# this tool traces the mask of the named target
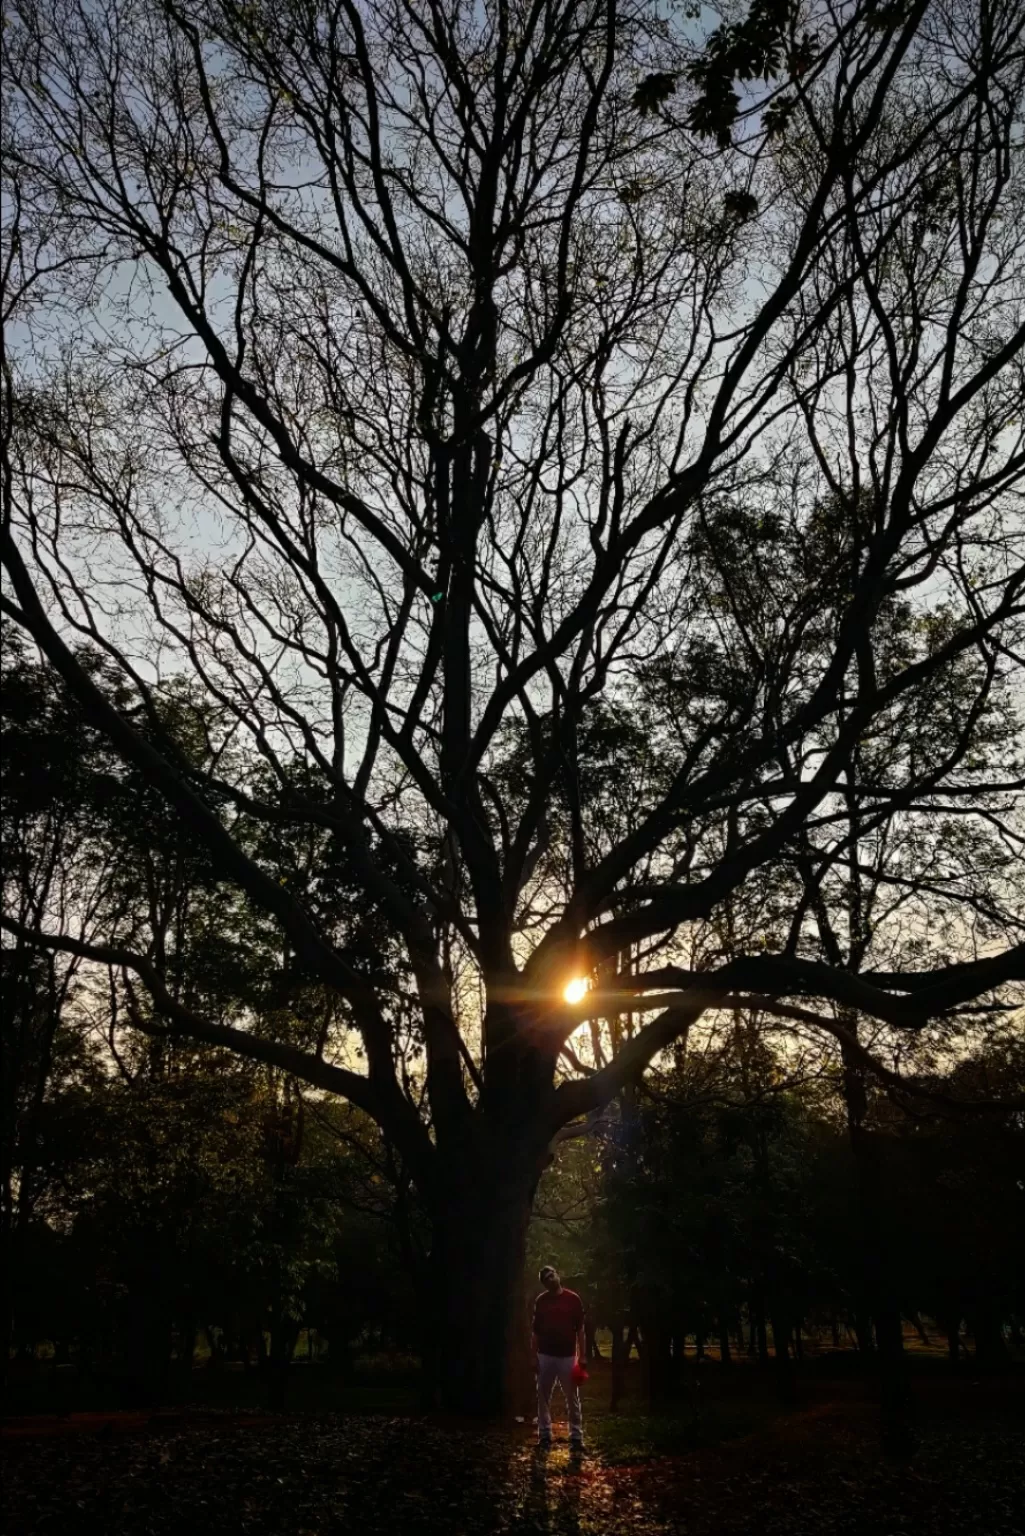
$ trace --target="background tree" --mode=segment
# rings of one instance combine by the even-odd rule
[[[1009,745],[972,755],[989,710],[1011,711],[1022,621],[1022,163],[1015,110],[1025,83],[1016,0],[757,7],[702,39],[666,24],[646,1],[244,5],[211,0],[15,0],[4,29],[6,217],[3,611],[48,658],[89,720],[201,847],[219,897],[274,931],[302,990],[320,989],[327,1028],[299,1037],[184,995],[150,925],[134,942],[6,916],[9,933],[141,978],[136,1025],[228,1049],[346,1098],[376,1122],[413,1181],[431,1222],[431,1270],[446,1403],[476,1412],[496,1407],[517,1322],[529,1210],[555,1135],[608,1101],[708,1011],[771,1005],[839,1042],[859,1066],[887,1077],[890,1040],[953,1050],[976,1000],[1022,980],[1022,942],[1002,921],[981,933],[971,902],[916,906],[917,941],[896,966],[839,962],[803,897],[781,943],[779,919],[804,870],[832,867],[815,838],[843,815],[853,748],[950,707],[958,720],[951,741],[907,745],[859,788],[858,822],[952,805],[1011,826],[1021,769]],[[606,1064],[568,1081],[557,1064],[581,1020],[638,1019]],[[198,689],[197,737],[174,729],[159,701],[180,674]],[[74,653],[85,638],[108,658],[118,689],[104,688]],[[851,1011],[892,1031],[873,1054],[848,1026]],[[562,989],[574,975],[594,980],[589,998],[567,1006]],[[987,844],[965,839],[969,890]],[[588,773],[604,761],[619,814]],[[426,1099],[407,1067],[424,1050]],[[281,838],[305,855],[281,873]],[[624,721],[646,736],[643,771]]]

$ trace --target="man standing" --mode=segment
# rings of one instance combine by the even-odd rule
[[[583,1305],[578,1294],[562,1286],[554,1266],[546,1265],[538,1273],[544,1289],[535,1302],[531,1344],[537,1376],[538,1402],[538,1446],[544,1449],[550,1448],[552,1437],[550,1400],[556,1379],[560,1383],[568,1408],[571,1450],[583,1450],[582,1412],[579,1389],[574,1377],[574,1368],[578,1359],[583,1366],[587,1360]]]

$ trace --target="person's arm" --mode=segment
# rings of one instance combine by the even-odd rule
[[[587,1350],[584,1310],[581,1304],[578,1320],[576,1339],[576,1349],[578,1362],[586,1368],[587,1362]]]
[[[530,1344],[531,1352],[531,1357],[533,1365],[536,1371],[538,1358],[539,1348],[538,1337],[536,1332],[532,1331]]]

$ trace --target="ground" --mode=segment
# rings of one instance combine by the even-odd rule
[[[694,1372],[674,1415],[650,1419],[632,1407],[613,1417],[604,1406],[609,1386],[599,1370],[591,1381],[586,1408],[591,1446],[581,1464],[572,1463],[563,1439],[547,1457],[535,1451],[529,1426],[488,1430],[379,1412],[264,1414],[193,1409],[168,1415],[102,1416],[8,1423],[5,1433],[4,1528],[10,1536],[101,1531],[111,1536],[394,1536],[734,1536],[1025,1536],[1025,1391],[1020,1381],[917,1380],[913,1412],[918,1448],[909,1462],[888,1461],[879,1452],[875,1409],[866,1382],[820,1377],[802,1382],[794,1410],[773,1408],[764,1383],[740,1369],[726,1389],[711,1374]]]

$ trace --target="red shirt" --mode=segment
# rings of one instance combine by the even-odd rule
[[[539,1353],[568,1358],[576,1353],[576,1334],[584,1325],[584,1309],[579,1295],[571,1290],[564,1288],[556,1295],[546,1291],[536,1297],[533,1321],[533,1332],[537,1336]]]

